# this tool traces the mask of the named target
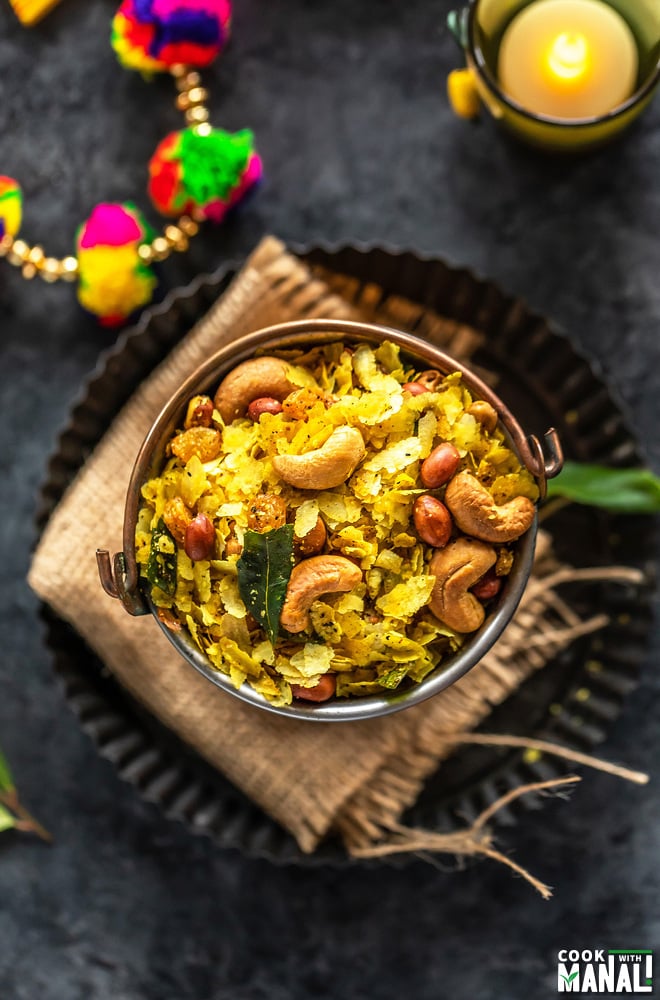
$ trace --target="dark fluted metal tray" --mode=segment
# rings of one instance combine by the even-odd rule
[[[385,294],[400,295],[483,332],[485,339],[472,361],[498,376],[497,391],[530,433],[541,434],[550,424],[558,427],[568,458],[622,466],[639,464],[644,458],[619,400],[598,369],[546,321],[490,283],[440,261],[380,248],[317,247],[298,251],[311,264],[352,276],[356,298],[366,285],[379,285]],[[341,863],[348,860],[340,843],[330,839],[312,856],[302,854],[293,838],[131,698],[72,628],[43,606],[46,637],[69,704],[98,749],[143,796],[196,832],[211,835],[218,844],[281,863]],[[572,596],[582,614],[606,611],[611,624],[598,634],[578,640],[492,713],[484,729],[555,739],[580,750],[591,749],[601,742],[637,680],[651,620],[652,583],[639,587],[584,585]],[[171,294],[105,352],[84,387],[48,465],[37,521],[39,531],[116,413],[139,384],[227,287],[236,270],[230,266]],[[429,781],[405,820],[439,830],[454,828],[473,817],[500,794],[520,782],[562,774],[562,765],[545,757],[539,761],[518,751],[466,747],[455,753]],[[647,569],[654,528],[652,518],[612,516],[572,506],[548,521],[558,554],[577,566],[622,562]],[[515,809],[498,814],[500,822],[513,822],[518,810],[538,808],[539,801],[527,796]]]

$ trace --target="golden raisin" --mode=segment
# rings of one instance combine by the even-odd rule
[[[166,502],[163,512],[163,519],[168,529],[176,541],[180,545],[184,545],[186,529],[193,519],[193,514],[184,502],[180,497],[176,497]]]
[[[197,456],[203,463],[217,458],[220,453],[222,437],[220,431],[211,428],[201,427],[192,427],[175,436],[171,443],[171,452],[186,464],[193,456]]]
[[[300,420],[305,419],[313,407],[321,401],[325,402],[325,397],[323,393],[311,387],[304,387],[293,391],[285,398],[282,404],[282,409],[284,416],[291,419]]]
[[[256,532],[263,533],[283,526],[286,522],[287,510],[285,501],[280,495],[265,493],[257,496],[250,504],[248,510],[248,527]]]

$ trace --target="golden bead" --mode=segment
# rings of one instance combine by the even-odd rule
[[[60,276],[60,262],[55,258],[45,258],[39,272],[40,277],[47,283],[52,283],[57,281]]]
[[[6,233],[0,240],[0,257],[6,256],[11,250],[13,246],[14,240],[12,236]]]
[[[185,114],[186,121],[190,124],[193,125],[207,122],[209,118],[209,113],[208,109],[202,106],[196,106],[188,109]]]
[[[199,105],[204,103],[208,97],[208,92],[205,87],[198,86],[192,88],[187,94],[190,105]]]
[[[37,274],[37,267],[32,263],[28,262],[23,265],[22,270],[22,276],[27,280],[32,280]]]
[[[174,243],[172,245],[173,250],[177,252],[185,252],[189,247],[189,240],[185,235],[181,234],[180,238]]]
[[[77,279],[78,269],[78,262],[76,257],[68,256],[60,261],[60,277],[65,281],[72,282]]]
[[[21,266],[25,263],[30,252],[30,247],[24,240],[15,240],[8,256],[9,261],[15,266]]]
[[[186,74],[186,66],[182,64],[176,64],[170,67],[170,73],[174,78],[178,86]]]
[[[170,244],[174,245],[180,240],[183,235],[182,231],[176,226],[169,225],[165,228],[164,235]]]
[[[212,126],[207,122],[202,122],[194,127],[195,133],[200,136],[209,136],[212,132]]]
[[[192,211],[192,215],[194,219],[197,223],[205,222],[206,218],[202,209],[198,207],[194,207]]]
[[[189,237],[195,236],[199,232],[199,227],[198,223],[189,217],[184,215],[179,219],[178,224],[179,228]]]
[[[185,111],[189,108],[191,104],[189,96],[187,92],[184,92],[179,94],[175,102],[177,110],[181,111]]]
[[[37,245],[30,249],[27,259],[28,262],[32,264],[38,269],[42,266],[45,259],[45,255],[42,247]]]
[[[156,237],[151,244],[154,257],[155,260],[163,260],[170,254],[171,248],[167,240],[163,237]]]
[[[197,87],[201,84],[201,76],[197,71],[193,71],[188,73],[185,77],[186,87],[187,90]]]
[[[154,258],[154,254],[151,244],[142,244],[138,249],[138,255],[141,260],[145,263],[149,264],[153,262]]]

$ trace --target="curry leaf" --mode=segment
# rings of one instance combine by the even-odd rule
[[[281,611],[285,599],[287,586],[293,566],[293,525],[286,525],[264,533],[249,530],[245,532],[242,554],[237,564],[239,592],[248,610],[266,632],[273,646],[279,633]]]
[[[596,465],[566,462],[560,474],[548,483],[548,497],[562,497],[577,503],[600,507],[615,513],[654,513],[660,511],[660,479],[647,469],[617,469]]]
[[[150,583],[169,595],[174,595],[176,591],[177,579],[177,550],[175,540],[161,518],[152,533],[150,551],[146,568],[146,576]]]
[[[7,761],[1,750],[0,752],[0,791],[5,792],[11,792],[14,788],[14,781]]]

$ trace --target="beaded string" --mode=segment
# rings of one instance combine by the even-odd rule
[[[230,0],[124,0],[113,20],[112,43],[123,66],[149,76],[157,72],[170,72],[177,90],[176,108],[184,114],[185,128],[166,137],[158,146],[149,164],[149,195],[156,210],[173,219],[158,235],[132,203],[101,203],[77,231],[77,253],[63,258],[47,256],[42,246],[18,238],[22,217],[22,191],[13,178],[0,177],[0,254],[29,280],[38,276],[46,282],[78,282],[78,296],[82,306],[97,316],[102,325],[117,326],[151,300],[158,281],[151,267],[176,252],[185,252],[204,220],[218,222],[261,180],[262,162],[254,150],[252,133],[247,129],[232,134],[209,125],[208,93],[196,68],[208,65],[220,53],[229,35],[231,12]]]

